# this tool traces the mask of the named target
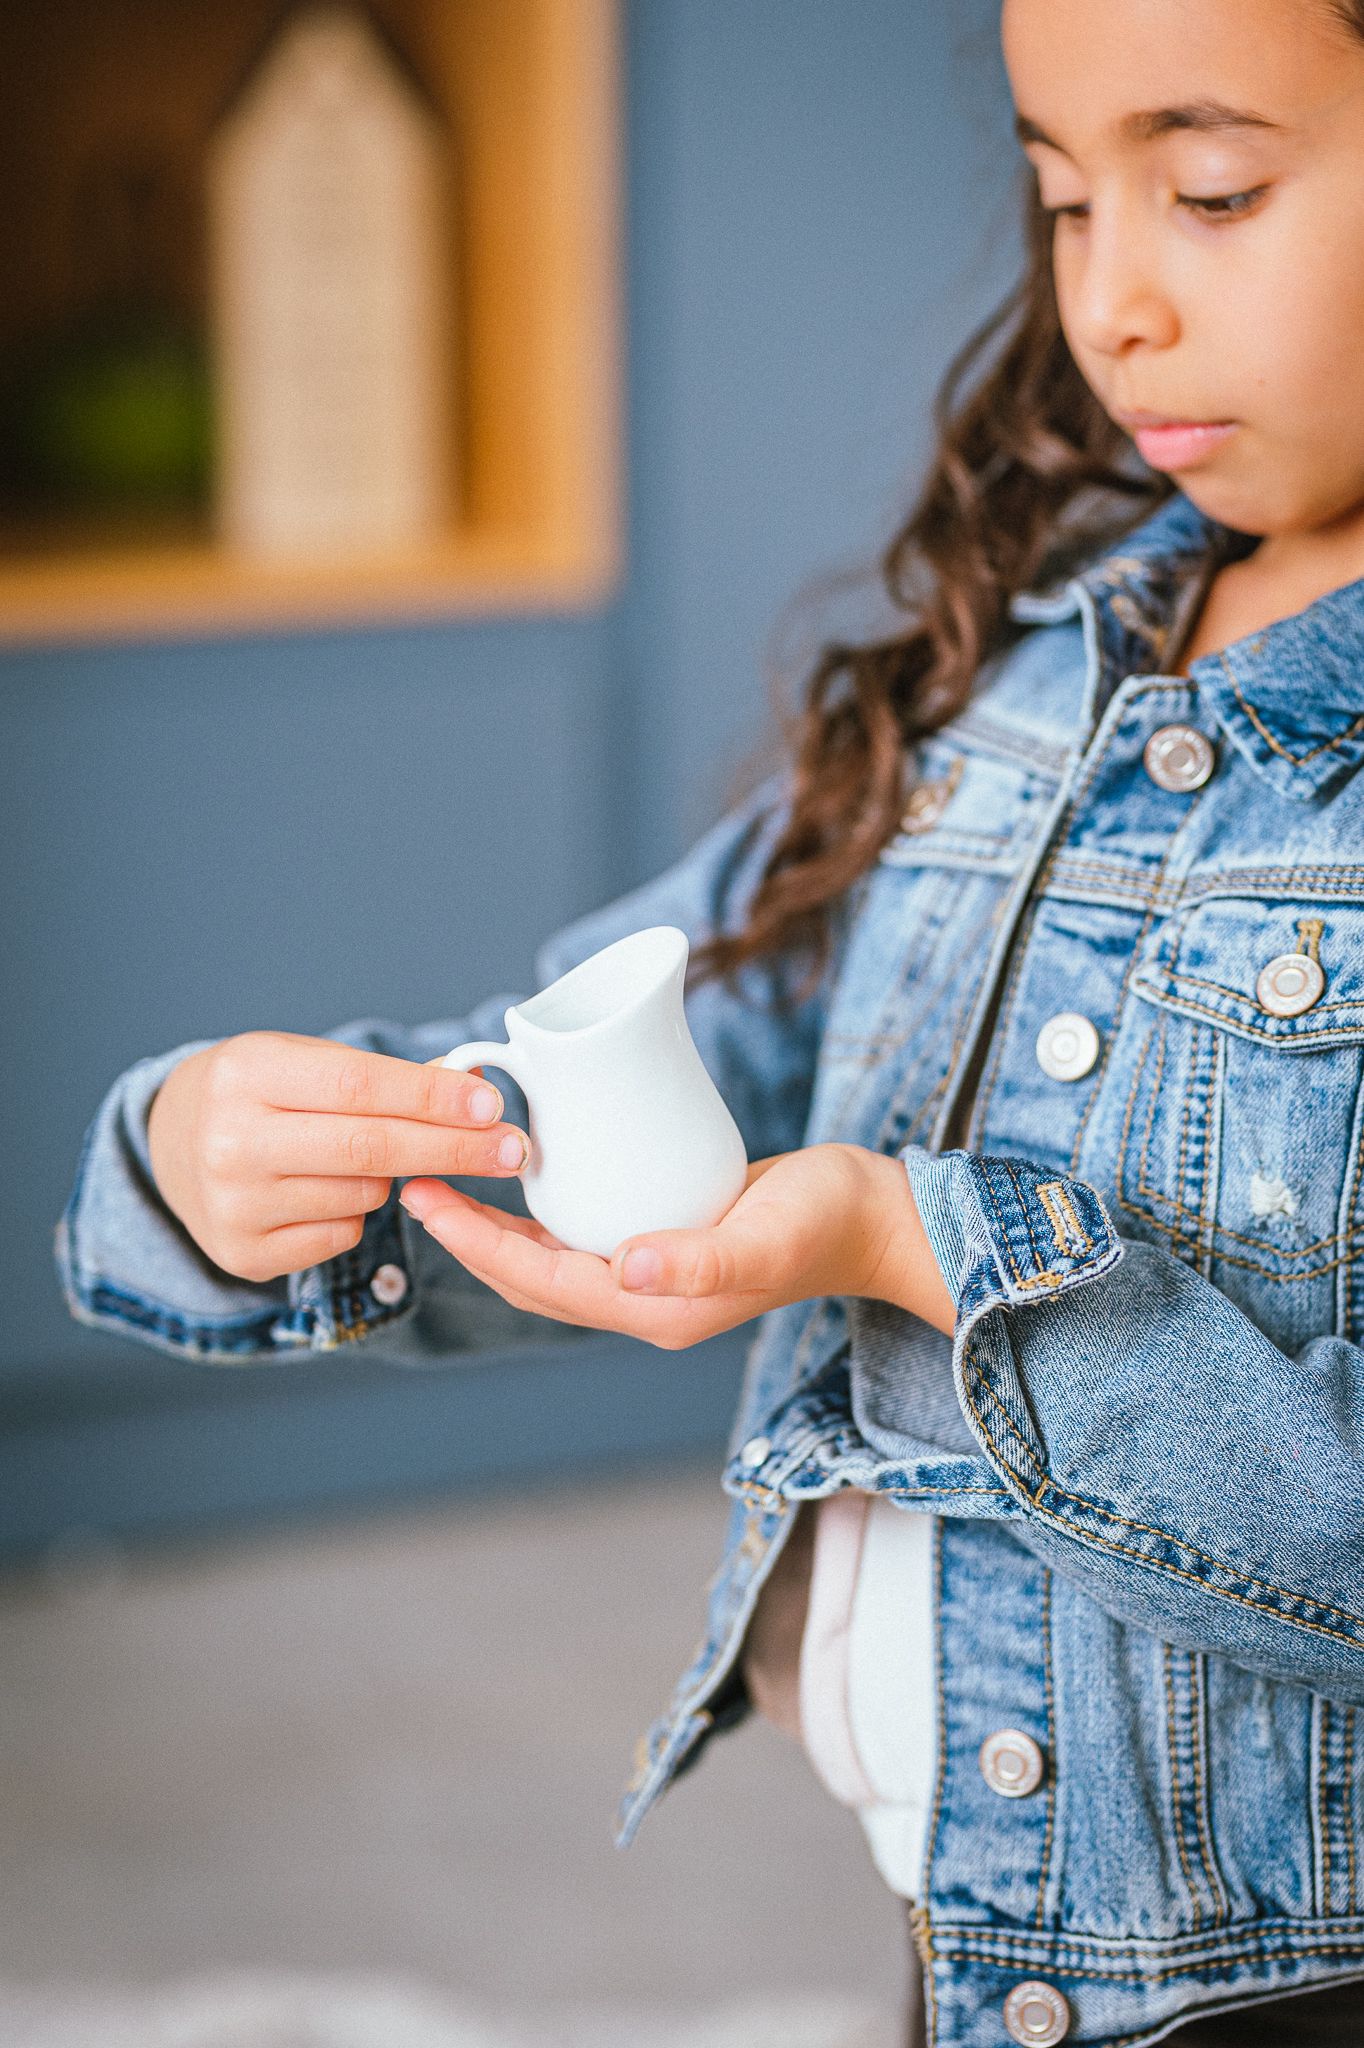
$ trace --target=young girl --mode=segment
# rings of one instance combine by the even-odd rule
[[[630,1333],[668,1352],[759,1318],[726,1466],[730,1530],[696,1657],[640,1750],[618,1837],[754,1703],[803,1742],[824,1782],[861,1813],[878,1867],[909,1903],[917,1963],[910,2040],[944,2045],[1364,2042],[1364,1293],[1364,159],[1364,0],[1005,0],[1001,34],[1028,169],[1026,276],[948,371],[931,474],[883,569],[904,624],[880,645],[827,647],[810,684],[791,757],[664,875],[554,936],[536,956],[537,988],[626,931],[675,922],[694,940],[688,1023],[754,1161],[745,1191],[718,1227],[632,1239],[606,1259],[567,1250],[513,1204],[521,1145],[493,1090],[436,1063],[452,1043],[497,1032],[509,997],[416,1029],[366,1019],[318,1039],[259,1031],[142,1061],[117,1082],[91,1125],[56,1249],[72,1312],[197,1356],[242,1358],[371,1338],[386,1354],[440,1356],[569,1324]],[[481,1200],[443,1177],[504,1175]]]

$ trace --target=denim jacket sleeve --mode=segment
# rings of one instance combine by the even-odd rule
[[[1143,1240],[1120,1237],[1094,1188],[1020,1160],[910,1145],[900,1152],[926,1233],[959,1308],[951,1351],[956,1398],[981,1451],[1006,1490],[1019,1540],[1113,1614],[1183,1647],[1202,1649],[1347,1702],[1364,1703],[1364,1349],[1333,1335],[1316,1336],[1288,1354],[1191,1265]],[[904,1311],[889,1304],[856,1303],[852,1371],[860,1345],[893,1346]]]
[[[368,1215],[359,1246],[325,1263],[260,1284],[234,1278],[208,1259],[161,1200],[148,1164],[147,1117],[156,1090],[177,1061],[216,1041],[202,1038],[136,1063],[114,1081],[86,1132],[71,1193],[54,1235],[57,1272],[72,1316],[180,1355],[225,1363],[268,1361],[368,1338],[383,1355],[405,1362],[438,1361],[454,1353],[572,1338],[577,1327],[515,1308],[441,1249],[400,1207],[396,1182],[384,1206]],[[769,775],[661,875],[560,929],[537,948],[533,989],[488,997],[463,1017],[411,1026],[368,1017],[325,1033],[339,1042],[415,1062],[443,1055],[460,1041],[504,1036],[504,1012],[619,936],[660,922],[678,925],[695,945],[718,929],[736,929],[788,810],[785,770]],[[828,972],[813,993],[781,1009],[765,962],[741,969],[733,987],[711,978],[686,995],[686,1016],[697,1050],[738,1123],[750,1159],[797,1147],[802,1141],[823,1017]],[[527,1214],[520,1182],[454,1175],[450,1184],[517,1214]],[[526,1123],[524,1095],[509,1075],[498,1075],[509,1119]]]

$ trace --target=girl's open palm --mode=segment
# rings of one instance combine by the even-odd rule
[[[515,1217],[433,1180],[409,1181],[400,1198],[434,1238],[467,1268],[514,1306],[566,1322],[633,1335],[664,1349],[683,1349],[775,1308],[807,1297],[860,1292],[865,1275],[874,1270],[876,1246],[867,1244],[868,1181],[859,1147],[823,1143],[750,1163],[744,1190],[720,1222],[709,1228],[659,1231],[621,1241],[609,1258],[569,1249],[534,1219]],[[660,1268],[647,1293],[625,1286],[625,1257],[646,1248],[657,1256]]]

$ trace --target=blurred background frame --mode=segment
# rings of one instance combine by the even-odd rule
[[[447,204],[439,227],[452,308],[443,378],[454,516],[404,549],[272,565],[226,543],[215,515],[215,351],[209,166],[224,120],[301,9],[269,0],[183,5],[174,0],[54,0],[50,6],[6,10],[0,29],[0,257],[8,287],[0,301],[0,644],[87,633],[253,630],[311,620],[443,617],[604,601],[621,576],[620,0],[375,0],[364,8],[418,98],[433,110],[447,155]]]

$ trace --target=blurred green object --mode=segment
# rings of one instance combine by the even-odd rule
[[[207,350],[201,338],[171,321],[135,316],[86,322],[32,356],[13,390],[17,452],[23,480],[40,500],[68,508],[199,507],[208,501],[212,463],[212,393]]]
[[[210,355],[201,320],[189,304],[184,257],[194,240],[194,207],[186,179],[157,144],[138,136],[104,144],[82,167],[72,191],[68,269],[73,282],[70,310],[32,330],[6,367],[0,399],[0,462],[4,497],[15,508],[98,522],[202,513],[210,502],[213,465],[213,400]]]

